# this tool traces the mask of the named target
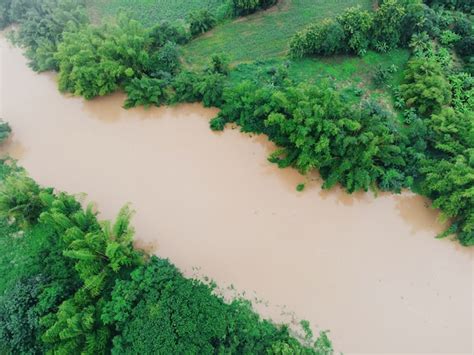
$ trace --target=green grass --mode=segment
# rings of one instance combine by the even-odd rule
[[[207,62],[209,57],[215,53],[225,53],[233,63],[237,63],[286,55],[289,40],[295,33],[311,23],[319,21],[325,18],[337,16],[346,8],[359,5],[370,10],[373,0],[281,0],[276,6],[268,10],[222,24],[210,32],[193,41],[183,48],[184,58],[190,66],[201,66]]]
[[[97,21],[102,18],[116,15],[122,9],[130,13],[135,19],[139,20],[145,25],[149,26],[161,21],[166,20],[172,21],[178,19],[183,19],[190,12],[198,9],[207,8],[214,11],[226,2],[226,0],[94,0],[87,0],[87,7],[94,20]]]
[[[262,82],[268,82],[270,78],[269,72],[273,69],[286,64],[288,68],[288,77],[295,82],[317,83],[325,80],[340,91],[346,100],[356,104],[360,103],[361,98],[373,97],[396,115],[397,113],[393,106],[395,100],[392,88],[399,86],[402,80],[405,67],[410,55],[409,51],[404,49],[398,49],[385,53],[380,53],[369,51],[364,57],[350,56],[340,56],[325,58],[306,58],[299,60],[291,60],[281,57],[247,63],[243,63],[236,65],[229,75],[232,83],[236,84],[244,80],[258,80]],[[376,86],[373,81],[377,68],[387,68],[394,65],[398,68],[397,72],[391,74],[384,85]]]
[[[370,89],[375,90],[372,79],[378,67],[386,68],[394,65],[398,68],[397,72],[391,75],[387,83],[388,85],[395,86],[399,85],[402,79],[403,70],[409,57],[409,50],[398,49],[385,53],[380,53],[369,51],[364,57],[350,56],[339,56],[324,58],[306,58],[298,60],[288,60],[288,58],[280,57],[247,63],[238,64],[231,72],[231,81],[236,82],[243,80],[251,80],[261,76],[265,77],[267,72],[271,69],[280,65],[287,64],[289,77],[296,82],[305,82],[314,83],[326,79],[334,82],[340,87],[348,84],[355,85],[362,85]]]

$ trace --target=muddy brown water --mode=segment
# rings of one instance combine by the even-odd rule
[[[103,218],[112,218],[124,203],[130,202],[136,211],[134,219],[138,245],[170,259],[188,275],[207,275],[224,288],[231,285],[251,299],[264,300],[256,306],[261,314],[277,321],[309,320],[317,330],[328,329],[336,347],[347,353],[471,353],[473,326],[473,251],[448,240],[437,240],[433,238],[444,227],[437,221],[438,213],[428,208],[428,201],[409,193],[398,195],[346,194],[339,190],[322,191],[317,177],[310,178],[305,192],[296,193],[295,186],[307,180],[291,169],[280,170],[265,160],[273,148],[265,138],[248,136],[231,129],[217,135],[209,130],[207,121],[216,114],[216,110],[202,108],[199,104],[146,110],[141,108],[127,111],[121,108],[123,96],[119,94],[91,101],[65,96],[58,92],[53,74],[36,74],[27,67],[20,51],[1,40],[1,61],[0,115],[11,124],[14,133],[3,149],[18,160],[39,183],[73,193],[87,192],[89,200],[97,202]]]

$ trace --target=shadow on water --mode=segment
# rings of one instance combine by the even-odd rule
[[[4,158],[6,157],[10,157],[14,159],[18,160],[22,159],[27,151],[27,149],[20,141],[15,139],[14,134],[14,133],[11,134],[9,138],[0,145],[0,157]]]
[[[442,225],[444,230],[448,225],[447,221],[443,224],[440,220],[440,214],[439,210],[431,208],[431,202],[427,199],[411,193],[406,193],[402,195],[397,195],[392,197],[396,202],[396,207],[399,214],[402,218],[411,228],[410,233],[413,235],[421,231],[427,231],[432,232],[435,236],[439,231]]]

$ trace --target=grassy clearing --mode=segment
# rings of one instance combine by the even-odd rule
[[[242,80],[253,80],[260,77],[266,78],[272,69],[287,62],[289,78],[297,82],[317,83],[318,81],[327,80],[333,84],[347,95],[349,100],[356,102],[361,95],[376,94],[390,102],[392,100],[389,88],[398,86],[402,80],[403,72],[409,57],[409,51],[401,49],[397,49],[387,53],[378,53],[370,51],[363,57],[347,56],[342,56],[327,58],[308,58],[290,61],[283,57],[273,58],[268,60],[249,63],[244,63],[237,65],[230,75],[232,81],[236,83]],[[387,68],[393,65],[397,67],[398,71],[390,75],[385,85],[378,87],[373,83],[373,78],[378,68]]]
[[[128,11],[132,16],[146,25],[152,25],[163,20],[170,20],[183,19],[190,12],[199,9],[206,8],[215,10],[226,2],[223,0],[136,0],[88,0],[87,4],[89,11],[96,20],[102,18],[115,15],[122,9]]]
[[[346,8],[359,5],[364,8],[371,8],[372,0],[282,0],[274,8],[243,18],[224,23],[209,33],[193,41],[184,48],[184,55],[188,64],[192,66],[204,64],[213,53],[226,53],[232,62],[236,63],[261,59],[266,59],[286,54],[289,40],[293,34],[313,22],[338,15]]]

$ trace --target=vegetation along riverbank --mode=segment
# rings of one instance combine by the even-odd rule
[[[221,110],[210,123],[211,130],[223,130],[229,124],[237,124],[244,133],[264,134],[279,147],[268,159],[282,168],[293,167],[303,174],[319,171],[326,190],[340,184],[347,192],[388,191],[399,194],[404,188],[429,198],[451,224],[439,237],[453,236],[465,247],[474,245],[474,51],[473,2],[469,0],[445,1],[397,0],[328,2],[252,0],[188,1],[167,6],[164,2],[82,1],[56,0],[1,0],[0,5],[0,27],[15,25],[8,36],[23,49],[34,71],[57,71],[59,90],[89,99],[123,90],[127,96],[124,107],[171,105],[184,102],[198,102]],[[212,293],[212,287],[186,278],[168,261],[144,254],[132,247],[131,209],[124,207],[115,222],[99,222],[93,208],[83,208],[74,197],[39,186],[10,161],[1,161],[0,215],[1,247],[4,251],[1,267],[5,275],[1,287],[0,335],[4,352],[51,352],[122,353],[130,349],[157,349],[178,353],[203,351],[209,353],[331,353],[331,344],[324,332],[315,341],[309,331],[306,340],[292,337],[288,329],[259,319],[246,302],[238,300],[228,304]],[[9,126],[0,124],[0,143],[10,132]],[[294,187],[304,194],[304,183]]]

